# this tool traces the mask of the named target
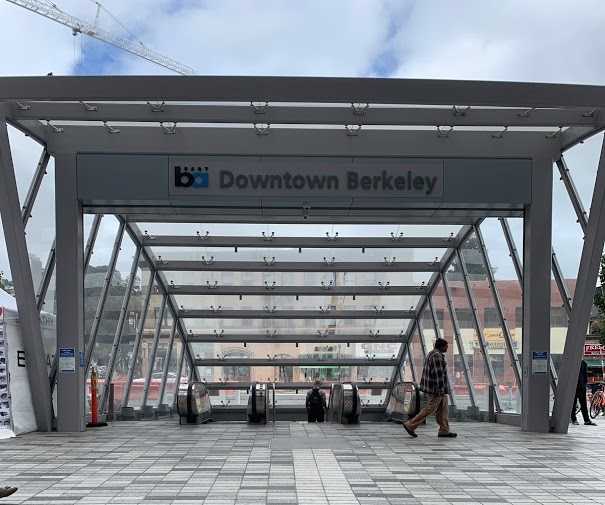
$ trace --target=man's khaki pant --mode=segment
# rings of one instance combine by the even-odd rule
[[[439,433],[445,433],[449,432],[448,411],[448,399],[447,395],[430,395],[430,397],[424,408],[420,411],[418,415],[406,423],[411,430],[415,431],[420,424],[430,415],[435,414],[436,419],[439,426]]]

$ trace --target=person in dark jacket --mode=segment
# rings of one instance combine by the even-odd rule
[[[590,426],[597,426],[589,417],[586,396],[586,391],[588,379],[587,364],[584,360],[582,360],[576,390],[576,395],[574,399],[574,403],[571,415],[572,424],[577,425],[579,424],[577,419],[576,410],[578,401],[579,401],[581,410],[585,425]]]
[[[424,365],[423,373],[420,385],[420,389],[429,396],[426,406],[421,410],[417,416],[403,424],[404,428],[411,437],[417,438],[415,431],[420,424],[430,415],[435,414],[437,422],[439,426],[438,437],[453,438],[458,435],[450,431],[448,419],[448,404],[449,384],[445,357],[448,347],[448,343],[445,339],[437,338],[433,350],[427,354]]]
[[[316,380],[311,390],[307,393],[306,400],[306,408],[308,416],[308,422],[315,422],[324,423],[325,411],[327,407],[326,402],[326,395],[320,388],[321,384],[320,380]]]

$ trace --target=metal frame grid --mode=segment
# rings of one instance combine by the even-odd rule
[[[372,79],[260,78],[189,78],[177,81],[171,77],[47,78],[4,78],[0,79],[0,188],[0,204],[20,312],[30,334],[25,347],[33,363],[43,363],[39,317],[54,269],[56,250],[51,246],[40,286],[32,286],[24,233],[51,155],[82,145],[86,149],[113,150],[111,142],[121,135],[117,150],[140,149],[140,138],[160,132],[160,145],[179,153],[195,134],[192,125],[222,123],[232,129],[250,128],[259,140],[289,125],[321,127],[328,133],[341,127],[349,144],[364,131],[372,139],[390,130],[440,154],[444,138],[464,155],[466,139],[473,137],[512,152],[531,154],[532,144],[541,135],[556,153],[555,161],[585,237],[578,281],[573,304],[553,250],[551,268],[570,320],[559,387],[556,392],[552,429],[565,433],[581,351],[604,234],[605,154],[601,156],[590,215],[585,211],[562,153],[604,129],[605,88],[593,86]],[[436,336],[441,334],[432,299],[437,285],[442,284],[472,406],[476,401],[446,274],[455,257],[462,267],[465,290],[498,408],[497,380],[491,367],[460,247],[474,231],[488,275],[489,285],[517,382],[521,383],[521,372],[480,228],[480,217],[469,218],[455,215],[451,222],[467,223],[455,239],[419,240],[405,238],[400,247],[447,247],[447,252],[438,262],[401,264],[402,271],[432,271],[427,288],[403,287],[379,294],[419,294],[421,298],[415,309],[404,314],[413,319],[399,338],[402,344],[394,366],[387,392],[404,374],[403,367],[409,363],[413,377],[418,379],[408,341],[418,337],[423,357],[427,352],[419,318],[425,309],[430,310]],[[151,268],[141,324],[137,331],[123,403],[126,407],[153,284],[157,282],[164,306],[174,320],[168,353],[170,357],[177,335],[183,345],[177,360],[177,387],[186,364],[191,378],[198,376],[190,344],[203,336],[187,336],[182,318],[189,314],[178,309],[174,297],[179,294],[203,294],[203,287],[168,285],[163,272],[172,268],[210,270],[209,266],[159,261],[150,250],[150,246],[193,246],[196,238],[164,237],[150,239],[139,232],[135,221],[147,218],[162,221],[170,218],[160,214],[122,215],[87,348],[86,367],[90,366],[95,340],[124,231],[134,241],[136,252],[113,343],[110,371],[103,386],[102,405],[107,403],[108,390],[139,258],[144,256]],[[8,123],[42,144],[43,149],[23,206],[19,208],[6,128]],[[40,366],[29,367],[39,429],[50,430],[50,390],[56,384],[56,361],[51,370],[49,389],[39,375]],[[236,244],[223,237],[211,237],[212,247],[273,247],[281,242],[296,247],[291,239],[278,238],[274,244],[247,237]],[[501,214],[502,230],[522,289],[523,269],[505,214]],[[98,208],[84,253],[84,265],[88,265],[95,243],[103,209]],[[336,247],[380,247],[381,239],[341,240]],[[265,264],[218,264],[217,269],[261,271],[273,268]],[[304,265],[302,270],[354,271],[356,265]],[[168,365],[163,369],[159,402],[163,401],[168,371]],[[297,246],[324,247],[319,239],[307,239]],[[239,294],[261,294],[259,287],[239,287]],[[324,291],[310,288],[299,290],[303,296],[323,295]],[[272,294],[293,294],[294,287],[281,287]],[[358,288],[360,294],[376,294],[376,287]],[[551,362],[552,390],[557,386],[556,372]],[[143,408],[146,403],[151,367],[145,385]],[[202,97],[207,102],[190,105],[183,102],[198,101]],[[348,296],[351,292],[341,288],[337,293]],[[277,315],[258,312],[258,318]],[[222,128],[216,134],[225,135],[230,130]],[[223,287],[220,294],[234,294]],[[387,316],[377,310],[373,317]],[[160,333],[156,330],[154,350]],[[281,265],[287,269],[302,265]],[[373,104],[399,104],[387,107]]]

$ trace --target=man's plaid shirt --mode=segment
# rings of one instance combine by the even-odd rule
[[[447,366],[444,354],[434,348],[426,357],[421,381],[420,388],[423,392],[433,395],[444,395],[449,393],[447,370]]]

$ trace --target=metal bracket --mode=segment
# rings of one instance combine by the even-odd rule
[[[250,104],[254,114],[257,115],[265,114],[266,113],[269,106],[269,102],[265,101],[264,103],[251,101]]]
[[[215,289],[219,287],[218,282],[219,281],[214,281],[214,284],[211,284],[207,279],[206,284],[207,289]]]
[[[326,232],[326,239],[330,241],[333,241],[338,239],[339,233],[337,232],[332,236],[328,233],[330,232]]]
[[[390,287],[390,283],[388,280],[384,285],[383,283],[379,281],[378,284],[379,287],[384,290],[388,290]]]
[[[204,240],[208,239],[209,237],[209,231],[206,231],[205,235],[202,236],[199,231],[196,231],[196,235],[197,239]]]
[[[551,133],[546,135],[545,138],[548,139],[555,139],[561,136],[563,130],[563,126],[559,126],[557,131]]]
[[[121,133],[121,130],[108,124],[107,121],[104,121],[103,124],[108,134],[117,134]]]
[[[172,135],[176,134],[177,122],[172,122],[171,126],[169,123],[165,124],[164,122],[160,122],[160,125],[165,135]]]
[[[85,103],[87,102],[81,101],[80,102],[84,108],[87,112],[96,112],[98,111],[98,107],[96,105]]]
[[[439,125],[436,127],[437,137],[440,138],[449,138],[453,131],[454,131],[454,127],[452,126],[444,127]]]
[[[269,284],[268,281],[264,281],[265,287],[265,289],[270,290],[274,290],[276,287],[276,283],[274,280],[272,284]]]
[[[530,108],[526,110],[517,114],[519,118],[529,118],[535,109],[536,108]]]
[[[380,307],[376,306],[374,306],[374,310],[379,314],[383,312],[384,310],[384,305]]]
[[[508,126],[505,126],[500,132],[494,133],[491,135],[493,139],[502,139],[504,136],[508,131]]]
[[[332,310],[329,306],[325,307],[324,306],[320,306],[319,308],[320,312],[324,313],[328,313]]]
[[[392,257],[392,259],[387,257],[384,257],[384,261],[385,265],[389,266],[393,266],[396,262],[396,257]]]
[[[320,288],[324,290],[329,290],[333,288],[334,286],[334,285],[333,281],[330,281],[329,284],[325,284],[322,280]]]
[[[347,136],[358,136],[360,133],[362,129],[362,125],[360,124],[358,125],[345,125],[345,132]]]
[[[323,257],[323,263],[327,265],[333,265],[335,262],[335,257],[333,257],[329,259],[327,257]]]
[[[369,330],[369,335],[372,337],[376,337],[380,334],[380,330]]]
[[[223,309],[221,305],[216,306],[216,307],[213,305],[210,306],[210,311],[214,313],[218,313],[222,311]]]
[[[24,104],[20,102],[16,102],[17,108],[20,111],[27,111],[31,110],[31,105],[27,104]]]
[[[64,133],[64,129],[55,125],[54,125],[48,120],[46,120],[46,126],[52,129],[54,133],[59,134],[60,134]]]
[[[391,232],[391,240],[395,241],[399,241],[402,240],[404,235],[403,232],[400,232],[399,235],[395,235],[395,233],[393,232]]]
[[[160,102],[162,103],[157,103],[147,102],[147,103],[150,107],[152,112],[156,113],[159,112],[164,112],[165,101]]]
[[[276,306],[269,307],[271,306],[268,305],[266,305],[263,307],[265,312],[272,313],[276,312]]]
[[[253,125],[256,135],[262,136],[269,135],[270,131],[270,124],[264,124],[254,123]]]
[[[271,232],[271,235],[268,235],[264,232],[262,232],[263,240],[266,241],[273,241],[273,240],[275,236],[275,232]]]
[[[206,265],[210,265],[214,264],[215,260],[213,255],[209,258],[208,259],[204,256],[203,255],[201,261]]]
[[[269,259],[268,257],[263,257],[263,260],[266,266],[271,266],[275,265],[276,261],[275,257],[274,256]]]
[[[352,110],[353,114],[357,116],[361,116],[365,115],[366,111],[369,109],[370,105],[369,103],[356,103],[352,102],[351,105]]]
[[[214,331],[214,335],[218,337],[220,337],[224,335],[225,331],[224,329],[221,329],[219,333],[219,331],[215,329]]]
[[[321,337],[328,337],[329,335],[329,331],[327,330],[323,331],[321,330],[317,330],[318,335]]]
[[[471,106],[458,107],[459,106],[453,105],[452,109],[452,113],[454,117],[462,117],[466,116],[467,112],[469,112],[471,108]]]

